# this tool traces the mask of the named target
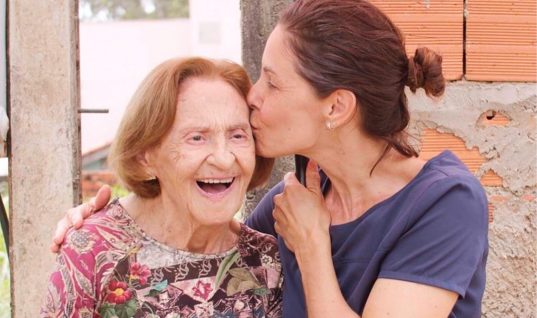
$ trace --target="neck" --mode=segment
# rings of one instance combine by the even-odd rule
[[[332,224],[346,223],[357,218],[367,211],[370,207],[394,194],[408,183],[417,173],[423,164],[417,158],[407,158],[392,149],[387,152],[379,163],[379,161],[387,146],[386,142],[380,139],[369,137],[358,130],[355,125],[349,124],[334,131],[330,131],[320,139],[315,148],[305,155],[316,161],[331,181],[331,188],[326,198],[326,203],[332,217]],[[372,174],[370,171],[375,167]]]
[[[171,247],[195,253],[208,254],[212,254],[224,252],[235,246],[237,241],[240,230],[240,224],[233,220],[224,224],[208,225],[197,222],[188,211],[186,206],[162,194],[155,198],[142,198],[133,194],[121,199],[121,203],[135,221],[149,236],[162,243]]]

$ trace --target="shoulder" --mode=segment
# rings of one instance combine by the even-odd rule
[[[241,253],[244,257],[251,257],[256,258],[263,257],[263,255],[269,256],[279,261],[279,254],[277,241],[275,237],[271,235],[260,232],[250,228],[246,224],[241,224],[241,233],[239,241],[239,249]]]
[[[435,199],[452,192],[460,194],[468,191],[476,195],[474,196],[485,198],[485,192],[479,181],[455,155],[449,151],[445,151],[428,161],[416,178],[411,183],[411,190],[406,192],[406,196],[413,196],[413,199]]]
[[[275,237],[271,235],[264,233],[258,231],[251,228],[244,224],[241,224],[241,236],[240,240],[242,244],[250,248],[261,248],[259,247],[268,248],[277,248],[277,241]]]
[[[94,255],[104,250],[120,246],[125,243],[133,239],[127,229],[131,226],[130,221],[125,215],[125,213],[121,206],[115,201],[99,211],[98,211],[85,220],[81,228],[77,229],[72,228],[67,232],[65,242],[61,250],[73,252],[80,255],[90,253]]]
[[[488,206],[486,193],[479,181],[453,153],[446,151],[429,161],[413,182],[411,189],[403,196],[402,200],[408,200],[410,205],[407,210],[411,217],[410,221],[425,217],[437,217],[443,219],[454,219],[472,226],[481,226],[485,227],[488,223]]]

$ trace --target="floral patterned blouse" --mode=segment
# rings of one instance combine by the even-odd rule
[[[281,317],[281,295],[282,275],[276,240],[272,237],[255,231],[242,224],[237,246],[224,253],[211,255],[190,253],[164,245],[147,236],[116,200],[104,209],[87,219],[81,229],[70,231],[58,257],[56,267],[50,278],[46,299],[41,311],[41,317],[96,317],[111,318],[142,317],[191,318],[214,317]]]

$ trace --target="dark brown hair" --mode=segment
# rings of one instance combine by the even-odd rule
[[[157,197],[161,191],[158,180],[147,180],[150,178],[137,157],[146,150],[158,144],[170,130],[174,122],[179,95],[181,94],[181,84],[191,78],[217,78],[223,80],[234,88],[245,100],[251,85],[249,78],[245,70],[239,65],[231,62],[211,60],[200,58],[170,59],[155,68],[143,81],[132,98],[123,117],[117,134],[112,145],[108,160],[122,182],[129,190],[142,197]],[[256,164],[252,179],[249,184],[248,190],[265,184],[270,176],[274,160],[256,156]]]
[[[410,119],[404,87],[408,85],[413,93],[422,86],[430,97],[443,95],[445,84],[441,67],[442,57],[425,47],[417,49],[414,57],[409,59],[406,54],[402,33],[385,14],[369,2],[364,0],[297,0],[286,8],[282,13],[279,23],[289,34],[288,43],[297,60],[297,72],[310,83],[320,97],[325,97],[337,89],[347,89],[355,94],[364,129],[367,134],[384,139],[388,145],[383,155],[391,148],[408,157],[417,156],[417,151],[408,143],[405,131]]]

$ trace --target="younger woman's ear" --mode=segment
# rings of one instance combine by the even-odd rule
[[[338,89],[331,94],[328,98],[331,106],[327,107],[325,115],[327,122],[330,122],[331,128],[336,128],[352,120],[355,115],[357,111],[357,102],[356,97],[353,92],[345,89]]]

